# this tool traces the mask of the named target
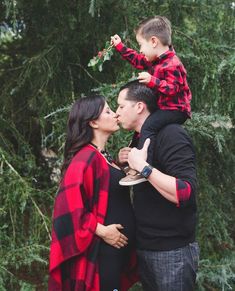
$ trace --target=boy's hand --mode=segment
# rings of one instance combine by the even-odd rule
[[[111,36],[111,45],[115,46],[115,47],[122,41],[120,37],[118,37],[120,36],[116,34],[113,36]]]
[[[147,72],[141,72],[140,74],[139,72],[137,79],[138,79],[140,83],[147,84],[151,81],[151,75]]]

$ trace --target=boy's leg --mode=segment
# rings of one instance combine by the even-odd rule
[[[183,112],[172,110],[157,110],[148,117],[145,122],[141,130],[139,142],[138,147],[140,149],[143,147],[144,143],[147,138],[150,138],[151,142],[148,149],[148,153],[147,162],[151,164],[153,160],[154,156],[154,141],[157,134],[163,127],[169,124],[175,123],[182,124],[187,120],[188,116]]]
[[[127,162],[126,165],[123,165],[123,171],[125,172],[126,176],[119,181],[119,184],[123,186],[131,186],[146,181],[146,179],[139,174],[136,170],[130,168]],[[129,145],[129,147],[136,147],[138,146],[139,138],[139,133],[135,132],[133,136],[132,140]]]
[[[151,141],[148,149],[148,153],[147,162],[151,165],[154,158],[154,145],[155,137],[160,130],[165,126],[171,123],[184,123],[188,117],[185,113],[177,111],[163,110],[157,110],[148,117],[144,123],[139,137],[138,148],[141,149],[146,139],[149,137]],[[136,171],[132,169],[128,170],[124,172],[128,175],[119,181],[119,184],[123,186],[131,186],[137,184],[148,181],[143,177]]]

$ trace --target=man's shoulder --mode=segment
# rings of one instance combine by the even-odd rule
[[[184,127],[180,124],[174,123],[170,123],[172,124],[169,124],[165,126],[161,129],[159,133],[170,133],[168,132],[174,133],[174,131],[179,132],[183,132],[187,133],[187,132]]]
[[[157,139],[165,139],[174,141],[186,139],[190,139],[190,137],[187,131],[182,125],[178,124],[170,124],[168,125],[167,125],[160,130],[157,136]]]
[[[155,147],[156,155],[157,159],[161,160],[161,161],[168,158],[173,155],[176,157],[184,156],[186,153],[194,155],[195,151],[193,143],[191,137],[183,126],[179,124],[170,124],[162,128],[156,136],[155,141]]]

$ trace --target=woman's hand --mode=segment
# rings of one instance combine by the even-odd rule
[[[100,237],[108,244],[119,249],[122,247],[126,246],[128,243],[128,238],[123,234],[119,231],[119,229],[123,229],[123,226],[119,224],[113,224],[106,226],[103,225],[99,223],[98,222],[96,230],[96,234]]]
[[[122,165],[128,162],[128,154],[130,153],[131,149],[130,147],[125,147],[121,149],[120,150],[118,154],[118,162],[121,166]]]

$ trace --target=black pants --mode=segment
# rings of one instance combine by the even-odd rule
[[[119,249],[115,249],[114,247],[107,245],[104,244],[101,249],[100,251],[99,258],[99,264],[100,286],[100,290],[103,291],[112,291],[116,289],[120,291],[121,274],[127,263],[129,259],[130,253],[130,246],[127,246],[123,248]]]
[[[169,124],[175,123],[182,124],[187,120],[188,116],[185,112],[182,112],[174,110],[157,110],[148,117],[144,123],[141,129],[141,131],[139,139],[138,148],[140,149],[143,147],[144,143],[147,138],[150,138],[151,142],[149,147],[148,149],[148,153],[147,162],[151,164],[153,160],[154,156],[153,150],[154,148],[154,140],[159,131],[165,126]]]

